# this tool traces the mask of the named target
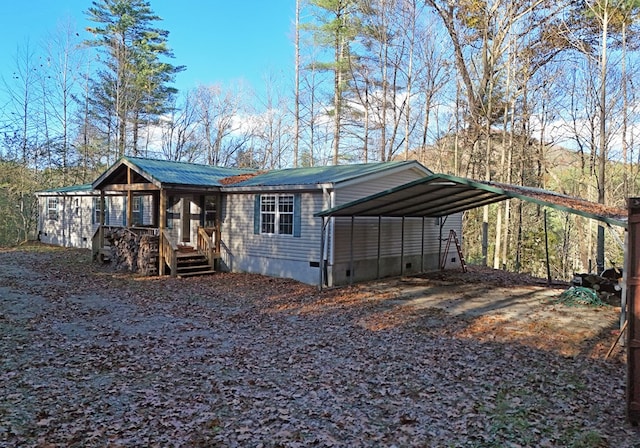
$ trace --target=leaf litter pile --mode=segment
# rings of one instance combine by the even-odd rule
[[[631,447],[640,445],[640,434],[625,421],[625,361],[622,349],[606,360],[603,354],[616,337],[609,327],[597,337],[530,318],[518,323],[505,317],[455,315],[441,308],[415,305],[368,284],[324,291],[297,282],[254,275],[222,273],[202,278],[140,278],[91,263],[89,251],[37,246],[0,250],[0,446],[41,447],[309,447]],[[601,320],[616,320],[615,308],[601,310],[583,309]],[[567,312],[562,304],[548,304],[556,314]],[[441,288],[444,282],[436,278],[423,280]]]

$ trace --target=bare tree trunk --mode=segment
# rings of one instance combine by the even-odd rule
[[[295,25],[295,96],[294,103],[295,101],[294,134],[293,167],[298,167],[298,158],[300,134],[299,127],[300,129],[300,0],[296,0]]]
[[[405,160],[408,160],[410,147],[411,111],[411,101],[413,81],[413,63],[415,44],[416,18],[416,7],[415,2],[412,2],[410,8],[409,15],[410,13],[410,33],[409,56],[407,72],[406,100],[405,117]]]
[[[602,37],[601,42],[602,48],[600,66],[600,93],[599,116],[599,144],[600,148],[599,155],[598,188],[598,203],[605,204],[605,196],[607,149],[606,120],[607,118],[606,103],[607,59],[608,21],[609,23],[608,11],[609,1],[605,0],[605,4],[603,8],[602,29]],[[598,269],[597,273],[603,272],[605,265],[605,234],[603,225],[599,225],[597,235],[597,255],[596,260]]]
[[[341,130],[341,109],[342,69],[341,67],[343,51],[343,43],[340,35],[336,31],[334,55],[336,66],[334,72],[334,118],[333,123],[334,127],[333,138],[333,165],[339,165],[339,160],[340,136]]]

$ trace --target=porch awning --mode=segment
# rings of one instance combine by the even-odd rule
[[[615,226],[627,227],[627,211],[554,192],[535,188],[489,182],[477,181],[444,174],[434,174],[400,186],[317,213],[317,217],[385,216],[392,217],[441,217],[509,199],[515,198],[593,219]]]

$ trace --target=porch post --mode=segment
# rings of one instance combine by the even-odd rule
[[[166,191],[164,188],[160,188],[159,221],[158,225],[159,229],[159,275],[161,276],[165,275],[165,266],[166,262],[165,255],[167,249],[164,245],[164,236],[163,234],[165,229],[166,215]]]
[[[126,221],[126,227],[132,227],[132,202],[133,194],[130,188],[130,186],[132,183],[132,175],[131,168],[127,166],[127,184],[129,187],[127,191],[127,198]]]
[[[104,249],[104,236],[105,214],[105,208],[106,202],[105,197],[104,190],[100,189],[100,208],[99,231],[99,247],[100,251],[99,260],[103,261],[102,255],[102,249]]]
[[[216,271],[220,270],[221,260],[221,234],[222,212],[221,208],[222,206],[222,193],[218,192],[215,201],[216,213],[214,227],[214,239],[215,237],[214,245],[215,257],[213,267]]]

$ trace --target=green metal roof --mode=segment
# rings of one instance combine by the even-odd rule
[[[35,194],[58,193],[56,194],[68,193],[72,193],[89,192],[93,191],[92,184],[83,184],[79,185],[75,185],[49,189],[40,191]]]
[[[123,158],[140,169],[141,173],[146,175],[158,181],[163,184],[186,185],[193,186],[221,186],[220,180],[229,177],[254,172],[254,170],[218,167],[214,166],[191,163],[160,160],[132,157],[125,157]]]
[[[393,168],[414,165],[419,166],[426,171],[426,169],[414,161],[393,161],[391,162],[384,162],[361,164],[309,167],[274,170],[258,174],[252,178],[227,186],[232,187],[247,187],[301,185],[313,185],[329,183],[338,183],[381,172]]]
[[[134,170],[151,182],[160,185],[176,185],[194,187],[218,187],[222,185],[221,180],[229,177],[256,172],[254,170],[227,168],[191,163],[126,156],[120,159],[92,183],[94,188],[99,188],[113,180],[112,175],[118,174],[124,165],[129,166]]]
[[[611,224],[623,227],[627,226],[627,217],[626,210],[610,207],[550,191],[535,188],[478,181],[442,174],[435,174],[394,188],[317,213],[317,217],[354,216],[438,217],[456,213],[512,198],[516,198]]]

